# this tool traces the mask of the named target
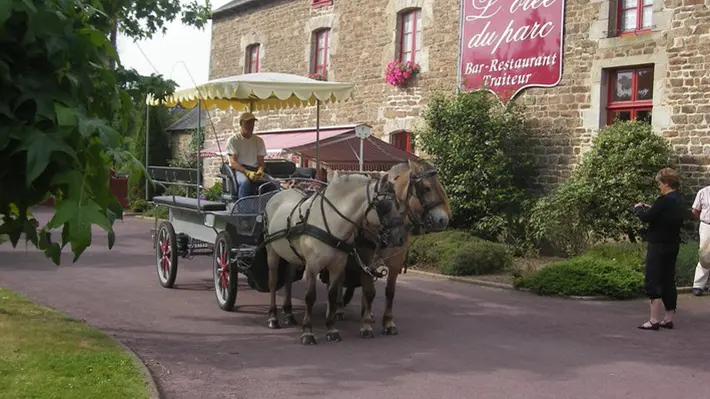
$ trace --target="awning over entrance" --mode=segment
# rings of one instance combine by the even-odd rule
[[[320,127],[320,161],[326,168],[338,170],[359,170],[360,139],[355,134],[355,128],[360,125],[349,125],[345,126]],[[267,151],[267,158],[289,158],[288,153],[299,155],[315,162],[316,156],[316,128],[297,129],[256,132],[264,140]],[[364,141],[363,146],[364,170],[386,170],[395,164],[419,159],[416,155],[400,149],[384,141],[373,136],[369,136]],[[217,146],[202,150],[201,156],[206,157],[220,156]],[[221,155],[226,155],[226,142],[221,144]]]

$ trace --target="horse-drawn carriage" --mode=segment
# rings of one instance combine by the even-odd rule
[[[337,311],[343,312],[342,289],[345,278],[347,287],[368,286],[367,315],[374,295],[369,289],[373,278],[387,275],[392,265],[375,268],[373,259],[376,252],[406,244],[406,227],[416,220],[425,219],[437,228],[448,225],[448,205],[432,165],[404,164],[379,178],[356,175],[335,176],[329,184],[314,179],[315,170],[297,169],[292,161],[266,161],[265,174],[272,179],[261,184],[253,195],[237,198],[237,181],[233,170],[223,161],[220,169],[223,191],[218,202],[201,197],[203,168],[199,161],[196,169],[148,166],[151,180],[162,185],[174,184],[195,188],[196,197],[161,195],[153,198],[152,203],[169,208],[168,220],[159,224],[156,216],[155,244],[157,273],[162,287],[173,287],[177,274],[178,259],[200,254],[213,256],[213,277],[218,306],[224,310],[232,310],[236,301],[238,273],[244,274],[250,287],[260,292],[271,292],[269,328],[279,328],[275,302],[275,291],[286,286],[286,296],[283,308],[286,324],[296,324],[291,309],[291,283],[302,279],[305,272],[307,283],[307,306],[302,344],[316,343],[311,330],[310,314],[315,296],[314,280],[318,274],[329,285],[328,328],[327,340],[341,340],[333,325]],[[260,73],[218,79],[192,89],[179,91],[162,101],[148,97],[147,104],[206,109],[269,109],[313,105],[317,107],[317,138],[319,129],[320,104],[350,99],[354,85],[348,83],[324,82],[288,74]],[[388,279],[388,310],[391,314],[391,300],[397,275]],[[362,336],[372,336],[371,327],[363,320]],[[291,185],[302,182],[301,189],[283,189],[286,181]],[[345,274],[346,264],[354,265],[356,271]],[[361,256],[363,244],[370,252],[364,260]],[[316,171],[321,169],[317,158]]]

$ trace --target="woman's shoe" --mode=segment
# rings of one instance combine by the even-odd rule
[[[672,329],[674,328],[674,325],[672,321],[668,322],[663,321],[659,323],[661,328]]]
[[[661,324],[659,323],[652,323],[649,321],[646,322],[638,326],[637,328],[644,330],[652,330],[656,331],[660,329]]]

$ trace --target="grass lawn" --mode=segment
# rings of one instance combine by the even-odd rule
[[[39,399],[62,398],[128,398],[133,399],[150,397],[142,374],[131,356],[112,340],[99,331],[55,311],[35,305],[26,298],[0,287],[0,398],[35,398]]]

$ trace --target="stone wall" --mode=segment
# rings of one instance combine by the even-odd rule
[[[360,122],[372,125],[374,134],[387,141],[393,132],[415,129],[432,90],[454,93],[457,77],[458,35],[460,0],[370,0],[354,1],[334,0],[333,5],[312,9],[308,0],[277,0],[260,6],[216,15],[213,24],[210,79],[243,73],[246,46],[261,42],[261,70],[308,75],[311,35],[316,28],[331,28],[328,79],[357,83],[355,101],[323,107],[320,120],[326,125]],[[606,123],[607,72],[610,67],[654,64],[653,126],[655,131],[667,137],[681,156],[682,168],[694,188],[710,183],[710,135],[710,31],[710,0],[653,0],[653,28],[650,33],[614,37],[617,0],[566,0],[563,79],[557,87],[528,89],[518,96],[541,126],[535,140],[539,156],[544,165],[539,181],[550,188],[568,176],[600,126]],[[392,87],[384,82],[385,65],[395,57],[396,12],[413,7],[422,8],[422,73],[405,88]],[[261,115],[257,130],[314,126],[315,109],[299,109],[280,112],[266,112]],[[235,112],[218,112],[215,120],[220,136],[226,138],[238,129]]]

